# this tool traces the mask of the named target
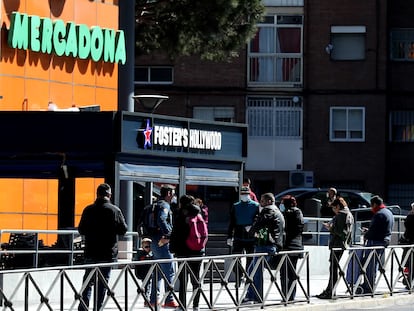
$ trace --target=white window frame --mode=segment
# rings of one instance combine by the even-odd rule
[[[303,134],[303,107],[301,98],[297,96],[292,97],[250,96],[247,99],[246,119],[249,126],[248,135],[250,137],[257,137],[271,139],[277,138],[280,139],[301,139]]]
[[[135,66],[135,69],[139,68],[144,69],[148,70],[147,71],[148,80],[146,81],[137,81],[135,77],[134,78],[134,84],[145,85],[157,84],[158,85],[168,85],[173,84],[174,74],[174,70],[173,66]],[[156,70],[158,69],[167,69],[171,70],[171,80],[169,81],[158,81],[153,79],[151,75],[152,70]]]
[[[338,61],[360,61],[366,59],[366,26],[331,26],[331,31],[330,56],[331,60]],[[347,41],[352,40],[353,35],[356,40],[356,36],[364,41],[362,46],[352,46],[352,44],[342,44],[342,46],[338,46],[335,41],[336,39],[340,40],[340,35],[342,43],[346,43]],[[361,48],[360,53],[353,55],[353,50],[355,51],[356,48]]]
[[[414,61],[414,28],[395,28],[390,30],[390,59],[393,61],[403,61],[410,62]]]
[[[359,107],[339,106],[335,106],[330,108],[330,131],[329,129],[330,137],[330,141],[335,142],[365,142],[365,107]],[[349,115],[353,111],[362,111],[362,118],[359,130],[350,128],[350,124]],[[334,112],[345,111],[346,113],[345,119],[346,117],[344,128],[339,128],[335,126],[334,121]],[[346,133],[345,137],[339,137],[339,138],[335,136],[335,131],[337,131],[340,130]],[[361,137],[353,138],[351,133],[354,131],[361,131]]]
[[[294,14],[285,14],[281,13],[273,14],[268,13],[265,17],[264,21],[257,24],[258,30],[266,30],[274,33],[275,37],[270,36],[269,39],[267,51],[259,52],[252,52],[252,45],[256,38],[254,38],[248,43],[247,66],[247,82],[249,87],[277,87],[300,88],[303,84],[303,23],[304,17],[302,13]],[[277,35],[277,30],[281,28],[300,28],[300,53],[282,53],[277,51],[277,46],[278,42]],[[293,18],[300,17],[297,23],[283,23],[283,17]],[[255,74],[252,69],[260,71],[265,71],[265,73]],[[270,40],[274,40],[274,46],[270,44]],[[265,76],[260,79],[259,75]],[[273,51],[268,51],[271,47]],[[264,62],[264,66],[259,64]],[[280,21],[277,20],[279,16]]]
[[[214,121],[228,122],[229,121],[224,121],[221,119],[230,119],[229,123],[230,122],[234,122],[235,120],[235,111],[234,107],[217,106],[213,107],[209,106],[197,106],[193,107],[193,117],[196,118],[203,120]],[[203,117],[198,117],[201,115]]]

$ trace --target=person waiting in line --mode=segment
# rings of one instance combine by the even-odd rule
[[[331,217],[335,216],[335,214],[332,208],[332,204],[337,197],[337,189],[332,187],[330,188],[329,188],[326,194],[326,200],[322,206],[320,212],[321,217]]]
[[[127,231],[127,225],[121,210],[110,202],[112,194],[111,187],[106,182],[97,186],[97,197],[94,203],[86,207],[83,211],[78,227],[79,233],[84,236],[85,242],[84,256],[85,258],[85,264],[90,264],[116,262],[118,251],[117,235],[124,235]],[[83,283],[85,287],[82,293],[82,300],[79,304],[78,311],[84,311],[88,310],[93,281],[90,281],[85,285],[90,273],[93,273],[93,268],[87,268],[83,278]],[[103,281],[99,280],[95,287],[97,291],[97,297],[95,310],[100,310],[105,296],[106,288]],[[105,267],[98,268],[107,283],[110,277],[111,267]],[[96,279],[93,276],[92,280]]]
[[[186,241],[190,231],[188,222],[188,218],[202,213],[199,206],[195,204],[195,200],[193,196],[189,195],[184,195],[180,197],[179,202],[178,214],[175,218],[175,223],[171,234],[170,245],[170,250],[177,258],[200,257],[205,254],[205,249],[197,250],[193,250],[188,247]],[[193,288],[193,292],[196,292],[193,301],[193,311],[198,311],[199,306],[200,294],[199,285],[200,287],[199,277],[201,266],[201,257],[200,260],[187,262],[189,268],[192,272],[188,272],[185,267],[180,273],[179,278],[179,298],[182,304],[186,307],[186,298],[188,278],[188,273],[190,276],[190,280]],[[179,306],[176,310],[183,310],[185,309]]]
[[[283,248],[283,239],[285,227],[285,221],[282,213],[275,204],[275,199],[273,193],[266,193],[261,196],[260,205],[260,212],[256,216],[253,224],[250,230],[250,234],[255,238],[255,253],[267,253],[265,260],[269,263],[270,258]],[[249,273],[253,274],[253,282],[258,294],[256,292],[252,285],[248,285],[246,296],[242,301],[242,303],[261,303],[263,300],[263,272],[260,267],[253,273],[255,267],[256,267],[259,257],[254,257],[249,268]]]
[[[411,210],[407,215],[404,221],[405,230],[403,235],[399,238],[399,244],[404,245],[410,245],[414,244],[414,203],[411,203]],[[403,283],[407,289],[411,289],[413,287],[414,277],[414,254],[411,252],[408,257],[405,266],[408,270],[407,276],[408,280],[403,279]],[[405,260],[409,248],[404,248],[401,261]]]
[[[251,187],[251,180],[249,178],[245,178],[244,177],[242,186],[244,187],[248,187],[250,189],[250,193],[249,194],[251,199],[256,202],[259,202],[257,198],[255,193],[253,191]]]
[[[394,217],[391,211],[386,208],[381,197],[377,196],[373,196],[370,201],[371,205],[371,209],[374,214],[371,220],[368,228],[362,228],[364,236],[365,244],[368,247],[380,246],[385,247],[374,251],[376,255],[372,256],[366,270],[366,277],[361,287],[364,293],[372,293],[375,287],[376,273],[379,266],[379,260],[383,261],[384,249],[389,245],[394,225]],[[370,251],[366,251],[365,255],[369,257]]]
[[[249,234],[249,231],[255,218],[259,211],[259,203],[253,201],[250,197],[250,189],[246,187],[241,187],[240,192],[240,201],[234,204],[230,210],[230,217],[227,235],[227,243],[232,249],[232,254],[241,254],[244,252],[248,254],[254,252],[254,237]],[[248,257],[246,261],[246,272],[251,262],[251,257]],[[236,286],[239,286],[243,275],[239,275],[239,278],[236,278]]]
[[[151,248],[154,255],[154,259],[173,259],[173,256],[169,248],[170,237],[173,227],[173,216],[170,205],[175,196],[175,187],[171,185],[162,185],[160,191],[160,196],[155,214],[156,229],[151,237],[152,243]],[[162,280],[162,274],[166,277],[166,281],[163,282],[165,291],[170,291],[168,283],[172,284],[175,274],[173,262],[169,262],[161,263],[160,266],[162,273],[158,273],[158,279],[152,282],[151,297],[151,305],[158,304],[158,297],[160,293],[160,284]],[[173,294],[169,292],[164,303],[163,307],[170,308],[176,308],[179,306],[174,299]]]
[[[196,199],[195,197],[195,201],[194,203],[200,207],[201,211],[201,213],[206,223],[208,224],[209,218],[209,211],[208,207],[203,201],[201,198],[197,197]]]
[[[337,189],[332,187],[330,188],[329,188],[326,194],[326,199],[322,204],[321,208],[320,209],[320,216],[324,218],[331,218],[335,216],[335,214],[332,208],[332,204],[337,197],[338,196]],[[319,238],[319,245],[328,245],[329,243],[329,235],[325,234],[327,235],[320,235]],[[321,232],[328,232],[327,228],[323,223],[321,227]]]
[[[302,238],[302,235],[304,227],[304,220],[302,212],[297,206],[295,196],[287,195],[282,198],[279,208],[283,214],[285,221],[285,238],[283,250],[288,251],[299,251],[304,249]],[[296,294],[296,284],[289,296],[288,295],[294,281],[297,279],[296,270],[297,263],[299,258],[303,258],[303,253],[297,253],[293,254],[290,253],[282,265],[280,272],[281,286],[281,290],[286,301],[294,301]]]
[[[327,287],[322,293],[316,296],[318,299],[331,299],[334,294],[333,290],[337,282],[338,276],[339,262],[343,254],[344,250],[350,246],[352,242],[352,232],[354,223],[354,219],[349,209],[345,200],[341,197],[338,197],[332,202],[331,207],[335,215],[332,219],[332,221],[324,223],[325,227],[330,233],[330,240],[329,244],[330,254],[329,279]]]
[[[148,238],[143,238],[141,241],[141,247],[137,250],[136,259],[139,261],[144,261],[151,260],[154,258],[153,254],[151,250],[151,246],[152,240]],[[138,279],[143,280],[146,278],[149,271],[151,265],[150,264],[147,264],[143,265],[136,265],[135,268],[135,273]],[[152,284],[152,279],[149,279],[147,283],[144,286],[145,293],[144,293],[147,299],[150,299],[151,288]],[[144,304],[147,305],[147,303]]]

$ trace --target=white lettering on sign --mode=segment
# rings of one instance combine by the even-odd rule
[[[215,131],[211,131],[192,129],[182,128],[167,126],[159,126],[155,125],[153,133],[153,145],[166,146],[179,147],[208,150],[221,150],[222,136],[220,132]]]

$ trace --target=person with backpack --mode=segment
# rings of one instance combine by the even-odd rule
[[[151,248],[155,259],[173,259],[173,255],[170,251],[170,238],[173,227],[173,217],[170,204],[175,196],[175,187],[171,185],[162,185],[160,191],[160,198],[152,207],[152,213],[149,218],[153,219],[154,227],[149,230],[147,229],[149,236],[148,236],[152,241]],[[157,273],[157,280],[152,282],[151,297],[150,301],[153,306],[158,303],[158,297],[160,293],[160,285],[162,278],[162,274],[164,274],[167,280],[163,282],[165,293],[169,292],[162,307],[167,308],[176,308],[179,306],[175,300],[168,285],[173,283],[173,281],[175,274],[173,261],[162,263],[160,265],[162,273]]]
[[[179,204],[178,214],[175,219],[175,224],[171,233],[170,248],[171,252],[175,254],[177,258],[202,257],[205,253],[205,248],[208,237],[208,231],[206,222],[202,216],[200,207],[196,205],[194,197],[190,195],[184,195],[180,197]],[[187,310],[186,301],[186,295],[188,279],[188,273],[190,276],[190,280],[194,291],[196,291],[193,302],[193,311],[198,310],[201,284],[199,279],[199,275],[201,266],[201,258],[198,260],[192,260],[187,262],[190,272],[184,267],[179,276],[179,298],[183,306],[179,307],[178,310]],[[186,263],[180,262],[181,265]]]

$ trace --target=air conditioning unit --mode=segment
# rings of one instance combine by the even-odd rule
[[[289,185],[291,188],[304,187],[313,187],[314,185],[314,176],[313,171],[290,171],[289,174]]]

